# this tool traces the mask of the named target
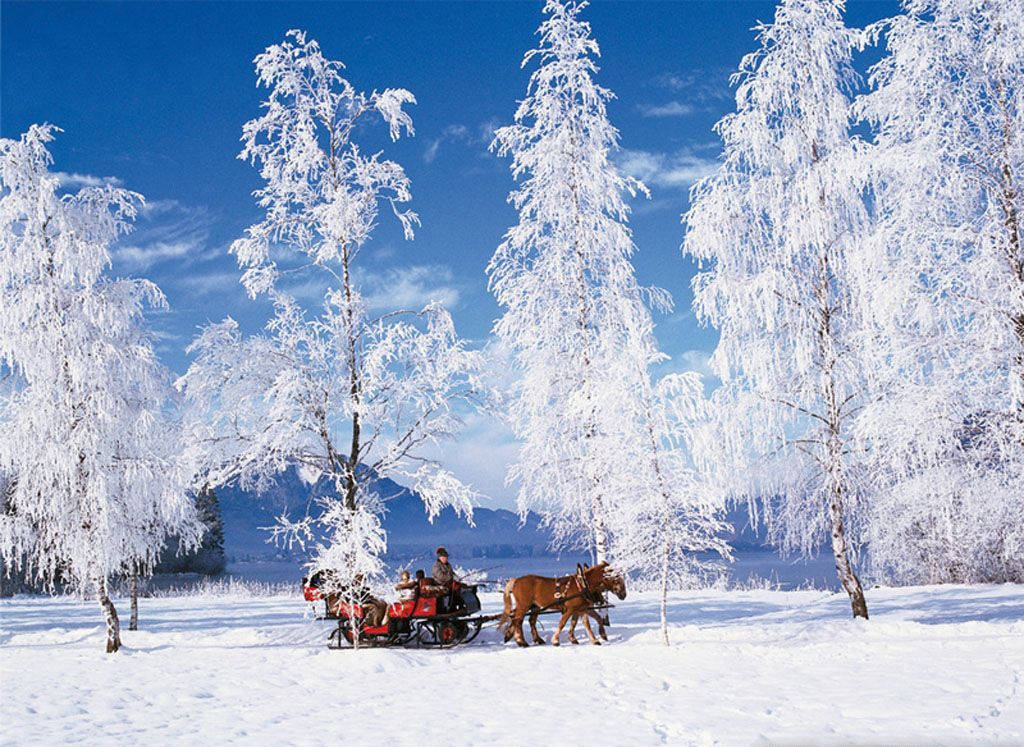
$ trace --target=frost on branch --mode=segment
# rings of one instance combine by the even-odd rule
[[[489,284],[504,312],[494,327],[497,337],[511,352],[519,378],[510,393],[510,422],[522,446],[508,481],[518,484],[519,511],[538,510],[555,531],[556,543],[590,548],[599,560],[613,557],[619,502],[649,498],[635,493],[636,469],[646,469],[650,461],[634,462],[625,455],[633,444],[649,443],[641,401],[648,386],[648,367],[662,358],[653,339],[649,302],[660,307],[671,306],[666,292],[638,287],[630,258],[635,249],[626,221],[630,212],[625,199],[646,188],[621,174],[609,159],[618,147],[618,133],[608,120],[606,104],[613,94],[595,83],[597,48],[588,24],[578,17],[586,3],[551,1],[545,5],[546,18],[539,28],[540,46],[526,54],[523,64],[538,63],[512,125],[498,129],[492,148],[511,158],[511,170],[519,185],[508,198],[519,214],[519,222],[509,229],[488,266]]]
[[[178,535],[186,546],[197,544],[202,530],[186,492],[187,478],[177,457],[177,433],[167,375],[157,361],[143,319],[144,308],[165,305],[159,290],[147,281],[105,278],[110,243],[126,230],[142,197],[110,186],[87,188],[74,194],[57,195],[58,179],[48,171],[51,161],[46,145],[53,137],[53,126],[34,126],[18,140],[0,140],[0,381],[0,474],[8,481],[0,523],[0,550],[8,567],[50,586],[58,579],[74,586],[94,585],[108,621],[108,652],[120,646],[116,613],[105,592],[109,576],[150,570],[168,534]]]
[[[870,248],[878,280],[869,299],[873,361],[866,369],[885,396],[870,405],[861,419],[862,434],[877,444],[873,469],[884,478],[868,535],[873,563],[879,575],[905,582],[1021,581],[1024,577],[1024,359],[1024,5],[1020,0],[907,0],[903,13],[873,29],[884,34],[888,54],[870,72],[872,91],[860,99],[858,112],[875,127],[873,201],[877,212]]]
[[[646,428],[645,438],[624,445],[627,461],[635,466],[632,499],[621,503],[614,546],[616,567],[629,572],[639,588],[658,588],[661,594],[661,629],[664,642],[668,646],[667,595],[669,589],[690,588],[704,584],[722,570],[718,564],[700,558],[697,554],[713,552],[726,559],[731,559],[730,547],[719,535],[730,527],[721,520],[725,497],[692,463],[690,456],[710,419],[700,374],[690,373],[664,376],[655,387],[648,386],[636,400],[641,408],[634,415]]]
[[[860,251],[867,221],[858,141],[850,136],[850,92],[856,81],[850,55],[862,36],[842,25],[842,1],[783,0],[772,23],[759,27],[760,50],[744,58],[735,77],[737,109],[715,126],[725,145],[720,170],[693,187],[684,250],[708,267],[693,280],[696,316],[718,328],[721,338],[711,362],[724,383],[717,397],[723,406],[723,445],[732,443],[736,450],[715,449],[708,460],[717,466],[722,484],[735,481],[734,466],[746,463],[752,512],[765,518],[771,538],[783,548],[810,552],[829,537],[842,584],[851,597],[854,615],[867,616],[862,589],[850,562],[864,501],[869,493],[865,453],[854,432],[855,415],[870,399],[859,332],[867,310],[865,288],[876,282]]]
[[[470,517],[475,494],[426,454],[461,430],[463,412],[479,402],[481,357],[457,337],[450,313],[439,304],[372,317],[359,292],[357,254],[373,230],[381,202],[388,202],[409,239],[418,222],[415,213],[399,207],[410,200],[409,181],[400,165],[376,153],[366,157],[351,137],[371,116],[381,115],[394,139],[413,130],[404,106],[416,100],[402,88],[359,94],[340,74],[341,64],[324,58],[316,42],[293,30],[285,42],[271,47],[255,59],[259,81],[271,90],[262,116],[244,125],[242,157],[257,166],[266,184],[254,194],[265,216],[232,246],[250,294],[268,296],[275,309],[262,334],[244,337],[232,319],[205,328],[189,349],[197,358],[178,383],[190,404],[191,459],[200,474],[214,484],[235,481],[258,492],[266,489],[283,470],[297,466],[305,475],[330,477],[334,488],[304,520],[279,526],[277,537],[305,541],[326,534],[326,542],[315,546],[311,569],[335,568],[341,583],[349,583],[357,572],[367,580],[376,572],[367,558],[380,556],[385,546],[373,481],[392,477],[420,493],[431,518],[447,505]],[[293,279],[307,281],[325,288],[319,308],[305,309],[286,290]]]
[[[283,244],[311,262],[328,269],[337,262],[347,263],[367,239],[377,219],[381,201],[388,201],[409,239],[419,220],[414,212],[398,207],[411,200],[409,181],[400,165],[377,154],[364,155],[352,138],[353,130],[376,113],[385,119],[393,139],[413,132],[411,119],[402,106],[416,103],[413,95],[401,88],[367,94],[356,91],[340,74],[343,64],[325,59],[316,40],[308,40],[304,31],[288,31],[289,39],[257,56],[255,62],[259,83],[271,90],[262,115],[244,125],[240,158],[257,166],[266,185],[254,193],[265,213],[264,220],[248,229],[245,237],[234,242],[231,249],[245,273],[242,281],[253,296],[269,292],[275,285],[280,267],[270,258],[270,245]]]

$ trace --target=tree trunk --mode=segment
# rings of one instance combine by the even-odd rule
[[[861,582],[854,571],[849,555],[849,550],[845,532],[843,511],[844,501],[844,474],[842,452],[843,447],[838,425],[839,419],[836,405],[835,390],[830,368],[826,383],[826,397],[829,403],[829,436],[827,446],[827,468],[828,510],[831,529],[831,542],[838,576],[842,586],[851,599],[853,617],[869,618]]]
[[[581,208],[579,194],[577,168],[579,159],[576,152],[579,135],[577,122],[571,131],[570,144],[570,158],[572,165],[570,184],[574,212],[573,241],[577,277],[576,282],[577,322],[581,343],[581,385],[585,398],[590,404],[589,421],[584,431],[584,442],[587,447],[585,458],[588,462],[593,460],[590,445],[595,434],[595,405],[592,401],[590,378],[591,356],[591,322],[587,291],[586,261],[581,241]],[[591,520],[594,546],[594,561],[599,564],[607,561],[608,540],[599,477],[595,475],[588,475],[591,489]]]
[[[359,406],[360,402],[360,384],[357,363],[357,336],[352,306],[353,301],[347,244],[343,243],[342,250],[343,278],[344,291],[346,299],[346,318],[347,352],[350,382],[350,394],[353,411],[351,441],[348,468],[350,472],[346,489],[345,504],[350,511],[355,511],[358,488],[357,470],[359,466],[361,429]]]
[[[823,397],[827,407],[825,421],[827,428],[825,467],[832,546],[838,576],[841,584],[850,597],[853,616],[868,619],[868,613],[861,582],[854,572],[849,556],[843,518],[845,472],[843,455],[842,414],[837,393],[836,370],[837,360],[833,338],[832,319],[833,310],[830,296],[831,278],[829,254],[827,248],[822,252],[821,265],[821,283],[817,290],[820,317],[818,321],[819,347],[823,363]],[[818,160],[817,147],[813,145],[814,161]],[[824,206],[824,195],[820,199]]]
[[[360,641],[359,628],[357,624],[357,619],[355,613],[356,601],[356,595],[350,591],[349,596],[349,617],[350,628],[352,635],[352,644],[354,650],[358,650]]]
[[[595,553],[595,562],[599,564],[607,561],[607,532],[601,511],[600,503],[599,499],[595,497],[591,504],[595,507],[593,518],[594,549]]]
[[[1014,282],[1018,290],[1024,289],[1024,255],[1021,250],[1021,237],[1020,222],[1016,207],[1016,199],[1012,173],[1008,164],[1004,163],[1001,169],[1003,179],[1002,190],[1002,205],[1008,238],[1006,253],[1014,278]],[[1024,310],[1019,307],[1011,312],[1011,317],[1018,344],[1018,349],[1014,357],[1014,364],[1017,370],[1016,386],[1010,389],[1016,395],[1018,412],[1024,409]]]
[[[130,576],[130,614],[129,631],[138,631],[138,572],[133,572]]]
[[[849,556],[842,515],[841,492],[836,485],[829,504],[829,515],[831,523],[831,531],[832,547],[839,579],[844,589],[850,597],[853,616],[868,619],[868,613],[865,597],[861,583],[854,571]]]
[[[669,646],[669,641],[667,623],[667,596],[668,584],[669,562],[669,547],[667,541],[663,549],[661,575],[661,602],[660,615],[661,629],[664,645]]]
[[[106,653],[114,653],[121,647],[120,630],[120,624],[116,610],[108,595],[106,579],[101,577],[96,580],[97,598],[103,612],[107,628]]]

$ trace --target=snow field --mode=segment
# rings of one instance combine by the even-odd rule
[[[852,621],[846,596],[817,591],[679,592],[670,597],[671,648],[661,646],[656,595],[634,594],[612,612],[611,642],[599,648],[588,645],[521,649],[500,643],[495,632],[485,632],[476,643],[452,651],[375,649],[331,651],[324,647],[328,624],[303,618],[305,606],[296,595],[265,598],[185,597],[141,600],[141,631],[124,633],[125,650],[111,657],[102,653],[103,633],[97,606],[61,598],[20,597],[0,602],[0,744],[83,743],[272,743],[300,745],[384,741],[390,744],[632,744],[884,743],[1017,744],[1024,742],[1024,585],[925,587],[869,590],[870,622]],[[499,608],[499,594],[484,595],[484,612]]]

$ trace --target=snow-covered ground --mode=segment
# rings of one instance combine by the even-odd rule
[[[845,596],[818,591],[682,592],[671,595],[672,648],[661,646],[655,596],[634,593],[613,612],[610,644],[552,647],[517,648],[500,644],[493,632],[455,651],[391,650],[329,651],[324,646],[327,623],[303,619],[304,606],[297,597],[246,598],[242,596],[142,599],[142,631],[124,633],[126,648],[120,655],[104,655],[97,608],[71,600],[23,597],[0,601],[0,744],[104,743],[397,744],[740,744],[777,743],[1024,744],[1024,585],[869,589],[870,622],[853,622]],[[500,606],[499,595],[485,595],[485,613]]]

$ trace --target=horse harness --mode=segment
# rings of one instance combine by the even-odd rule
[[[603,603],[604,599],[600,591],[591,590],[582,567],[578,565],[576,574],[572,576],[556,578],[554,596],[556,600],[542,609],[546,609],[555,606],[562,606],[567,602],[579,598],[584,598],[592,603],[598,604]],[[580,590],[576,593],[568,596],[565,594],[575,588]]]

